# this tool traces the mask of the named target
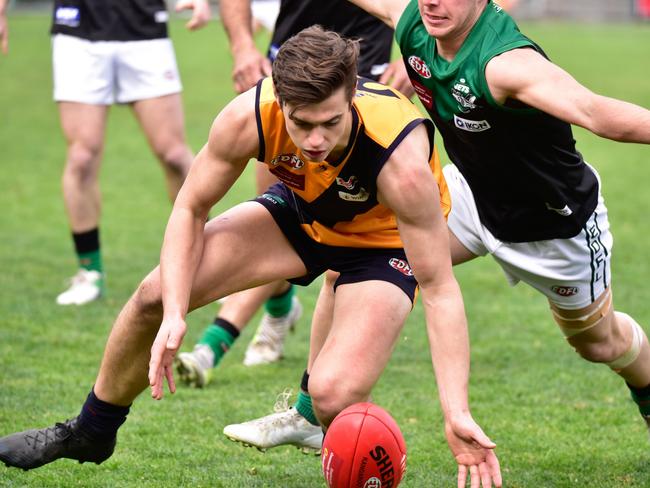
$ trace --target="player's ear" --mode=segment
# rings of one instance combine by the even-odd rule
[[[355,86],[352,91],[349,103],[350,107],[351,108],[354,98],[355,98],[357,89],[356,86]]]
[[[275,87],[275,86],[272,82],[272,86],[274,95],[276,102],[282,111],[282,104],[281,100],[277,94]]]

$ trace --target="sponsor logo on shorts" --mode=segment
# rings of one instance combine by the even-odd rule
[[[279,196],[274,194],[265,193],[261,195],[261,199],[262,198],[276,205],[286,206],[286,202]]]
[[[431,72],[429,68],[423,60],[417,56],[413,55],[408,58],[408,64],[422,77],[426,79],[431,78]]]
[[[171,70],[168,70],[163,73],[164,78],[165,78],[169,80],[173,80],[176,78],[176,74],[175,71]]]
[[[58,7],[55,12],[55,23],[58,25],[63,25],[71,27],[78,27],[80,23],[80,12],[78,8],[74,7]]]
[[[490,129],[491,125],[485,120],[470,120],[459,117],[454,114],[454,123],[456,127],[462,130],[470,132],[482,132]]]
[[[557,213],[562,216],[569,216],[573,213],[571,209],[566,205],[565,204],[563,208],[555,208],[551,206],[548,202],[545,202],[547,209],[551,210]]]
[[[297,155],[293,154],[282,154],[273,158],[270,163],[272,166],[276,166],[280,164],[284,164],[294,169],[301,169],[305,164]]]
[[[413,272],[408,262],[405,260],[397,258],[391,258],[389,261],[389,265],[406,276],[413,276]]]
[[[579,288],[572,286],[563,286],[555,285],[550,289],[558,295],[564,297],[568,297],[573,296],[579,293]]]
[[[336,183],[340,186],[344,187],[345,189],[350,190],[354,189],[358,180],[356,176],[351,176],[346,180],[340,177],[336,177]]]

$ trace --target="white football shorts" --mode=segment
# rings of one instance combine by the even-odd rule
[[[465,178],[453,164],[449,164],[442,169],[451,195],[452,206],[448,221],[448,227],[466,248],[479,257],[489,253],[501,266],[511,286],[523,281],[543,293],[551,302],[564,309],[581,309],[592,303],[609,287],[611,279],[611,253],[613,242],[603,197],[599,195],[597,207],[579,234],[569,239],[557,239],[519,243],[501,242],[481,223],[472,192]]]
[[[114,103],[126,103],[180,92],[182,88],[172,43],[169,38],[137,41],[98,41],[94,42],[68,35],[57,34],[52,37],[52,50],[54,89],[54,100],[100,105],[110,105]]]

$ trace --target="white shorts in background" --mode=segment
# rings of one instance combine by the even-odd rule
[[[563,309],[579,309],[587,306],[594,301],[609,287],[611,279],[611,253],[613,242],[603,198],[599,194],[598,205],[581,232],[575,237],[568,239],[558,239],[520,243],[509,243],[500,241],[481,223],[471,189],[463,176],[454,165],[450,164],[442,168],[451,196],[451,212],[448,218],[448,227],[466,248],[479,257],[489,253],[501,265],[512,287],[521,280],[543,293],[552,302]]]
[[[54,100],[100,105],[109,105],[115,103],[126,103],[180,92],[182,89],[173,48],[170,38],[136,41],[100,41],[94,42],[67,35],[57,34],[52,37],[52,48],[54,91]]]
[[[280,0],[253,0],[251,3],[251,11],[253,19],[260,23],[266,29],[271,32],[274,30],[275,25],[280,9]]]

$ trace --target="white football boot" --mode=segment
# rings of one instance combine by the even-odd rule
[[[190,386],[198,388],[202,388],[208,384],[210,380],[214,362],[214,353],[210,346],[206,344],[196,344],[192,352],[184,352],[179,354],[175,359],[176,370],[182,382]]]
[[[255,335],[247,348],[243,362],[244,366],[250,366],[273,363],[279,361],[283,355],[284,342],[288,331],[293,329],[296,323],[302,314],[302,307],[298,298],[294,296],[292,300],[292,304],[291,309],[288,314],[280,317],[273,317],[266,313],[263,316]]]
[[[284,445],[293,445],[300,449],[303,453],[320,455],[323,439],[323,432],[320,426],[315,426],[305,419],[295,408],[287,406],[287,401],[292,392],[285,392],[279,396],[284,397],[277,402],[274,409],[276,413],[257,419],[238,424],[227,425],[222,432],[230,439],[243,444],[248,447],[253,446],[262,451],[267,449]]]
[[[82,305],[95,300],[101,297],[103,289],[103,274],[97,271],[80,268],[75,276],[70,279],[70,287],[65,291],[57,296],[56,303],[60,305]]]

